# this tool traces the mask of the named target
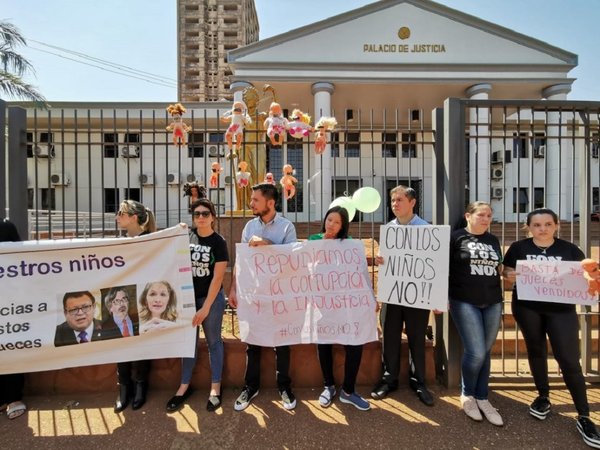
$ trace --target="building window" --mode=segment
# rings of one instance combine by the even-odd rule
[[[103,148],[104,158],[114,158],[118,157],[118,133],[104,133],[103,140]]]
[[[140,189],[138,188],[125,188],[124,191],[124,197],[125,199],[134,200],[139,202],[140,200]]]
[[[527,133],[522,133],[518,134],[513,132],[513,158],[528,158],[528,149],[527,147],[528,137]]]
[[[417,158],[416,137],[416,133],[401,133],[402,149],[402,158]]]
[[[357,191],[360,187],[360,179],[350,179],[346,178],[340,179],[332,178],[332,188],[333,198],[345,196],[351,197],[353,193]],[[354,216],[351,222],[356,222],[360,221],[362,217],[362,213],[356,211]]]
[[[545,207],[544,188],[542,187],[537,187],[535,188],[534,189],[534,209],[536,209]]]
[[[331,132],[330,135],[331,141],[330,145],[331,151],[331,156],[334,157],[338,157],[340,156],[339,149],[339,132]]]
[[[41,191],[41,203],[42,201],[41,209],[48,210],[56,210],[56,197],[54,188],[43,188],[39,191]]]
[[[395,158],[397,155],[397,133],[382,133],[382,157],[390,157]]]
[[[346,134],[345,151],[345,155],[347,158],[356,157],[356,158],[360,157],[360,132],[347,132]]]
[[[188,148],[188,158],[204,158],[204,133],[190,133],[189,137]]]
[[[33,133],[27,131],[26,136],[26,141],[27,157],[30,158],[34,156],[33,153]]]
[[[215,189],[210,189],[209,193],[211,201],[215,206],[219,215],[224,214],[225,210],[225,188],[217,188]]]
[[[592,134],[591,151],[592,158],[594,158],[598,159],[599,157],[599,149],[600,145],[599,138],[599,134],[597,133]]]
[[[532,145],[533,149],[533,156],[537,158],[542,158],[545,156],[546,146],[546,137],[544,133],[536,132],[533,137]]]
[[[104,188],[104,213],[116,213],[120,204],[119,195],[119,188]]]
[[[513,188],[513,213],[526,213],[528,210],[528,205],[529,201],[528,196],[528,188],[518,188],[518,195],[517,192],[517,188]],[[518,204],[518,209],[517,207]]]
[[[287,147],[287,160],[285,163],[292,165],[295,171],[294,177],[298,180],[296,187],[296,192],[294,197],[287,201],[287,212],[303,212],[303,146],[298,144],[298,147]],[[267,172],[273,173],[275,179],[278,180],[282,177],[282,171],[284,163],[282,149],[280,146],[272,147],[268,140],[266,145],[267,153]],[[282,212],[282,202],[281,187],[278,183],[277,187],[280,192],[280,197],[276,205],[276,211]]]

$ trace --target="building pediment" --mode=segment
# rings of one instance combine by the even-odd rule
[[[252,72],[261,67],[272,71],[299,68],[305,71],[319,68],[344,67],[349,70],[364,70],[368,68],[378,71],[402,70],[417,71],[438,66],[444,71],[463,71],[467,68],[477,68],[480,72],[509,70],[517,72],[534,71],[537,78],[544,77],[543,73],[552,73],[552,77],[565,76],[569,70],[577,65],[577,55],[568,52],[494,24],[426,0],[384,0],[229,52],[229,60],[235,68],[236,76],[243,76],[246,68]]]

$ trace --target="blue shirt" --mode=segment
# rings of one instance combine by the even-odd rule
[[[411,220],[406,224],[404,225],[430,225],[429,223],[415,214]],[[389,225],[393,225],[398,226],[404,224],[399,223],[398,219],[396,218],[394,219],[387,224]]]
[[[129,336],[133,336],[134,335],[133,328],[133,324],[129,316],[126,316],[125,320],[127,324],[128,328]],[[123,336],[123,321],[116,321],[113,315],[113,319],[118,327],[120,331],[122,336]]]
[[[277,213],[274,218],[269,223],[264,223],[260,217],[256,217],[248,222],[245,226],[242,232],[241,243],[248,243],[250,239],[254,235],[270,241],[271,243],[276,245],[293,243],[297,241],[296,231],[292,222]]]

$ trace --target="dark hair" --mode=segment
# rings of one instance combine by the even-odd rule
[[[4,221],[0,221],[0,242],[14,242],[21,241],[18,231],[15,225],[7,219],[2,220]]]
[[[66,309],[66,304],[68,299],[71,298],[75,298],[85,296],[89,297],[92,301],[92,304],[95,304],[95,297],[88,291],[76,291],[72,292],[68,292],[64,294],[63,299],[63,309],[67,310]]]
[[[207,208],[210,212],[213,217],[216,218],[216,210],[214,205],[209,199],[205,198],[200,198],[191,203],[190,208],[190,213],[193,215],[194,210],[199,206],[203,206]],[[214,230],[214,220],[212,223],[212,227]]]
[[[547,214],[551,216],[552,216],[554,223],[557,224],[559,222],[557,214],[552,210],[548,208],[540,208],[533,210],[527,214],[526,221],[526,225],[529,226],[532,218],[535,215],[543,215]]]
[[[116,287],[110,288],[109,292],[105,295],[104,300],[105,308],[110,309],[111,304],[115,298],[119,291],[120,292],[124,292],[129,298],[129,294],[127,288],[123,286],[118,286],[120,287]]]
[[[349,218],[347,210],[341,206],[334,206],[328,210],[323,220],[321,232],[325,232],[325,224],[328,217],[331,213],[338,213],[340,216],[342,221],[342,225],[340,229],[335,238],[340,239],[344,239],[348,238],[349,226]]]
[[[399,185],[395,187],[390,191],[390,197],[397,192],[404,193],[408,200],[415,200],[417,199],[417,195],[416,190],[411,187],[410,187],[403,185]]]
[[[269,183],[262,183],[252,186],[252,190],[254,191],[258,190],[268,200],[273,200],[277,202],[279,198],[279,194],[275,186]]]

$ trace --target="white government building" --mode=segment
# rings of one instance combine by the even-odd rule
[[[335,115],[339,124],[323,156],[314,154],[312,141],[285,145],[282,150],[268,150],[268,167],[278,181],[283,163],[293,164],[299,183],[297,200],[283,207],[299,221],[319,219],[331,200],[344,191],[351,193],[360,186],[375,186],[384,196],[398,182],[414,182],[423,196],[421,215],[431,221],[433,131],[431,113],[449,97],[476,99],[566,100],[574,80],[568,74],[577,64],[577,55],[497,25],[426,0],[385,0],[228,52],[233,72],[231,87],[235,100],[241,100],[243,89],[253,84],[261,96],[258,111],[268,111],[270,92],[262,93],[263,84],[271,84],[278,102],[290,113],[296,107],[312,115],[314,124],[319,117]],[[193,178],[208,185],[212,162],[219,161],[225,168],[217,189],[211,189],[211,196],[225,212],[237,208],[233,183],[236,167],[224,159],[223,133],[227,125],[220,124],[216,118],[231,108],[231,102],[188,103],[184,121],[192,127],[190,148],[177,151],[164,127],[170,122],[164,104],[98,103],[53,103],[50,111],[27,109],[31,156],[28,169],[31,206],[64,210],[114,211],[115,203],[127,197],[137,197],[156,210],[160,222],[174,223],[188,208],[180,186]],[[469,192],[480,200],[491,200],[500,219],[514,222],[517,212],[543,204],[560,209],[562,218],[570,219],[579,209],[568,192],[578,192],[578,177],[574,175],[574,148],[586,145],[582,140],[559,139],[572,116],[554,113],[531,117],[531,110],[508,111],[505,123],[516,117],[529,125],[509,134],[494,125],[487,108],[471,109],[467,117],[473,137],[465,139],[471,150],[469,160]],[[593,140],[592,186],[598,186],[597,133]],[[373,216],[375,221],[387,221],[386,208],[380,208]],[[595,187],[593,204],[598,204],[598,193]],[[254,176],[261,182],[263,170]],[[593,118],[597,131],[598,117]]]

